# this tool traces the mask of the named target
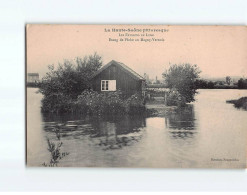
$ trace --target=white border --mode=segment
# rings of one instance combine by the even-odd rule
[[[25,58],[25,23],[61,23],[84,24],[197,24],[207,25],[211,24],[226,25],[247,25],[247,1],[241,0],[209,0],[205,1],[193,0],[180,1],[176,0],[163,1],[159,0],[146,1],[142,0],[135,1],[131,0],[118,1],[108,0],[102,1],[76,0],[64,1],[60,0],[22,1],[15,0],[9,1],[1,1],[0,14],[0,57],[1,61],[0,94],[0,175],[0,190],[7,191],[130,191],[212,191],[247,191],[247,175],[245,170],[230,170],[156,169],[104,169],[82,168],[25,168],[25,119],[24,76],[25,70],[24,66]]]

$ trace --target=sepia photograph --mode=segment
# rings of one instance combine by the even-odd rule
[[[246,169],[247,65],[247,26],[153,25],[98,25],[26,24],[26,70],[25,74],[26,110],[26,167],[101,167],[110,168],[114,167],[129,168],[213,168]]]

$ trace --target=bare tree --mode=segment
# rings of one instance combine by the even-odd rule
[[[229,86],[231,82],[231,77],[230,76],[226,76],[226,82]]]

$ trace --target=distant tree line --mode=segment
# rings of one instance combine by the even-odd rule
[[[230,78],[228,77],[226,77],[226,82],[222,81],[218,81],[212,82],[214,81],[208,81],[201,79],[197,79],[195,82],[196,88],[199,89],[247,89],[247,79],[242,79],[244,78],[239,79],[238,82],[232,85],[230,85]]]
[[[241,89],[247,89],[247,79],[240,78],[242,79],[238,80],[238,88]]]
[[[211,81],[209,81],[209,82],[205,80],[200,79],[195,81],[195,85],[197,89],[211,89],[215,88],[215,83]]]

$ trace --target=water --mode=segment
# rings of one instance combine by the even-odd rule
[[[69,167],[169,167],[179,168],[181,167],[192,168],[213,168],[217,167],[222,168],[245,168],[246,135],[247,125],[246,121],[247,112],[243,110],[234,108],[233,104],[226,104],[226,100],[233,99],[237,99],[243,96],[247,96],[247,90],[232,90],[228,89],[200,90],[195,102],[191,104],[185,109],[177,113],[172,113],[165,117],[153,117],[145,118],[141,116],[123,116],[119,117],[115,116],[108,117],[106,116],[100,119],[76,115],[64,115],[60,116],[52,115],[42,115],[40,110],[42,95],[35,93],[38,90],[33,88],[27,88],[27,162],[28,166],[42,166],[43,163],[49,164],[51,158],[51,154],[48,150],[47,138],[53,143],[63,142],[60,153],[65,152],[70,153],[59,161],[58,166]],[[60,129],[60,141],[54,131],[55,127]]]

